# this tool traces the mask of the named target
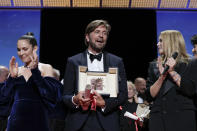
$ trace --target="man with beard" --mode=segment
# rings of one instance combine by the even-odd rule
[[[137,99],[139,100],[137,100],[139,104],[144,104],[149,105],[148,100],[147,100],[145,92],[146,88],[146,81],[145,79],[141,77],[137,77],[134,82],[135,88],[136,86],[137,94]],[[145,118],[144,117],[143,125],[141,129],[139,130],[142,131],[148,131],[148,125],[149,119]]]
[[[146,98],[145,99],[146,95],[145,97],[146,84],[146,80],[144,78],[140,77],[136,78],[134,82],[136,89],[138,93],[138,103],[144,103],[144,101]]]
[[[106,20],[95,20],[90,22],[86,28],[85,33],[85,43],[87,46],[87,50],[74,56],[68,58],[67,63],[64,79],[64,93],[63,100],[69,111],[66,120],[66,126],[65,131],[93,131],[91,130],[98,131],[120,131],[119,122],[119,114],[118,116],[119,106],[122,105],[127,99],[128,93],[127,89],[126,76],[123,62],[121,58],[103,50],[106,44],[111,27]],[[105,97],[94,91],[94,97],[96,100],[96,111],[90,109],[91,103],[91,98],[84,98],[84,92],[78,92],[78,70],[79,66],[88,66],[88,71],[107,72],[109,67],[114,67],[118,68],[118,80],[119,92],[117,97]],[[86,111],[83,107],[90,107]]]

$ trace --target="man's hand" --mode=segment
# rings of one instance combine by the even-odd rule
[[[96,95],[92,96],[96,99],[96,106],[103,108],[105,107],[105,102],[101,95],[94,90],[93,93]]]
[[[82,92],[84,91],[80,92],[75,96],[73,98],[74,103],[82,107],[83,110],[87,110],[88,109],[91,102],[90,98],[84,98],[84,92]]]

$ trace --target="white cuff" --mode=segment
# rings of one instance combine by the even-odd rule
[[[73,99],[74,97],[73,95],[72,97],[72,102],[76,107],[77,109],[79,106],[79,105],[75,103]]]
[[[102,112],[104,112],[106,107],[102,107],[104,108],[101,108]]]

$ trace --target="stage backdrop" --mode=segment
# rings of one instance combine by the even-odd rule
[[[0,64],[8,66],[11,56],[15,55],[20,66],[22,64],[17,55],[16,48],[17,39],[22,35],[29,31],[34,32],[36,38],[39,44],[41,38],[40,62],[49,63],[61,71],[61,76],[63,76],[67,57],[71,56],[85,49],[86,48],[83,43],[84,39],[84,30],[87,23],[94,19],[105,19],[109,21],[112,26],[112,28],[106,49],[120,56],[124,59],[128,79],[133,80],[135,77],[140,76],[146,77],[147,72],[148,62],[156,57],[156,35],[157,37],[162,30],[173,29],[181,31],[185,39],[188,53],[192,55],[192,46],[190,40],[191,36],[197,33],[197,29],[196,25],[197,21],[197,12],[193,11],[170,11],[162,10],[164,11],[146,10],[123,10],[111,9],[113,10],[105,9],[102,10],[98,9],[45,9],[41,11],[38,9],[0,9]],[[51,59],[54,57],[59,59]],[[41,28],[41,34],[40,31],[40,26]]]
[[[108,21],[112,27],[105,49],[110,52],[123,58],[128,80],[133,80],[137,77],[141,76],[146,78],[147,70],[150,61],[157,57],[156,40],[156,14],[154,10],[139,10],[117,9],[93,9],[85,8],[71,9],[73,8],[65,9],[66,8],[59,9],[51,8],[47,8],[42,10],[41,21],[41,34],[40,57],[40,61],[44,63],[49,63],[55,68],[59,69],[61,73],[61,79],[64,75],[67,58],[85,50],[87,48],[84,43],[84,37],[85,29],[88,23],[93,20],[98,19],[104,19]]]
[[[21,60],[18,58],[17,53],[17,46],[16,44],[19,37],[27,33],[28,32],[33,32],[37,40],[37,41],[39,45],[40,33],[40,10],[32,10],[24,9],[26,10],[18,9],[0,9],[0,65],[4,65],[8,67],[9,65],[9,61],[12,56],[15,56],[17,61],[19,64],[20,67],[22,64]],[[39,49],[38,51],[38,56],[39,54]]]
[[[190,38],[195,34],[197,34],[197,25],[196,27],[197,19],[197,12],[195,11],[157,11],[157,30],[157,34],[158,38],[161,31],[168,30],[179,30],[182,34],[184,38],[185,39],[187,52],[191,55],[192,55],[192,47],[193,49]]]

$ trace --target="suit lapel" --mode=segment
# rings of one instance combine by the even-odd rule
[[[165,87],[163,93],[164,96],[171,88],[175,88],[173,87],[177,85],[172,81],[173,80],[168,77],[170,77],[169,73],[167,77],[166,76],[166,81],[164,87]],[[177,71],[179,65],[177,64],[174,69],[174,70],[180,74],[181,75],[181,73],[179,73],[178,69]],[[181,67],[185,67],[180,70],[182,70],[183,73],[185,68],[186,67],[184,66]]]
[[[157,62],[154,62],[153,65],[153,71],[157,79],[158,77],[159,79],[160,74],[157,64]]]
[[[107,52],[104,51],[103,54],[103,60],[104,64],[103,62],[104,66],[104,72],[108,72],[108,69],[110,65],[110,58]]]
[[[162,96],[163,95],[165,95],[174,85],[174,83],[167,78],[166,77],[166,81],[164,81],[163,85],[162,85],[164,89],[163,90],[161,89]],[[153,70],[155,75],[156,75],[156,79],[157,78],[161,75],[160,74],[159,70],[157,66],[157,61],[154,65],[154,66]]]
[[[86,50],[82,53],[81,60],[81,65],[83,66],[87,66],[87,50]]]
[[[172,87],[173,89],[174,83],[173,82],[168,79],[167,79],[164,84],[163,83],[164,89],[162,95],[165,95]]]
[[[157,69],[159,68],[154,68],[153,70],[157,78],[159,78],[160,74],[159,70]]]

